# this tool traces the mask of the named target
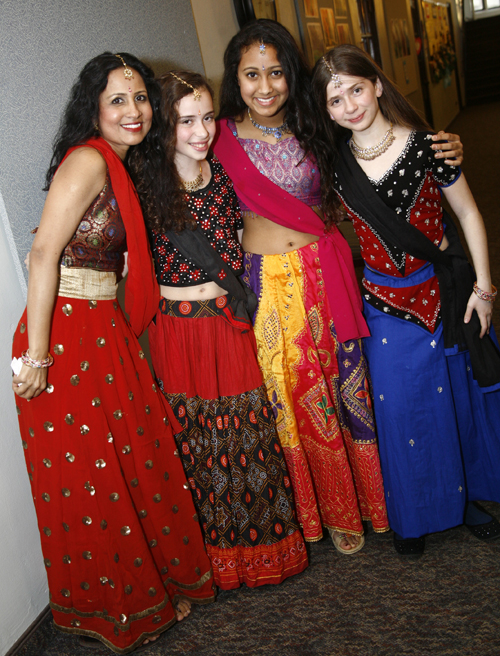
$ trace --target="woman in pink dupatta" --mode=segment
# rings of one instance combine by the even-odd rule
[[[309,71],[291,35],[279,23],[262,19],[245,26],[231,41],[225,53],[225,72],[222,86],[219,132],[213,149],[234,183],[244,218],[245,281],[256,293],[260,303],[253,319],[259,359],[292,480],[299,519],[307,542],[322,539],[324,526],[329,530],[336,548],[343,554],[354,554],[364,545],[363,520],[370,520],[376,532],[388,531],[388,526],[367,368],[360,340],[369,334],[361,310],[362,306],[349,247],[336,226],[336,217],[323,217],[320,207],[320,180],[315,158],[308,148],[316,129],[309,91]]]

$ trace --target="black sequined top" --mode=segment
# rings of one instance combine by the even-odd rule
[[[217,158],[213,156],[209,161],[212,175],[209,185],[197,191],[184,194],[189,209],[208,239],[212,246],[232,270],[239,275],[242,271],[243,252],[235,231],[244,228],[237,198],[231,181]],[[212,279],[202,270],[198,268],[188,259],[184,258],[165,235],[152,229],[150,237],[158,282],[162,285],[184,287],[192,286],[208,282]]]

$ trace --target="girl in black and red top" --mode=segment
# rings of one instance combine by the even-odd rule
[[[323,210],[333,211],[340,198],[359,238],[365,266],[363,282],[364,312],[371,335],[363,340],[374,391],[374,404],[387,508],[396,551],[403,556],[421,556],[427,535],[465,523],[475,537],[484,540],[500,539],[500,523],[475,505],[476,500],[500,501],[500,352],[491,322],[493,302],[497,294],[491,280],[485,225],[460,168],[441,164],[431,149],[433,134],[412,107],[367,54],[355,46],[344,44],[327,53],[315,66],[313,90],[325,128],[330,130],[331,141],[319,156],[319,166],[324,180]],[[469,265],[454,223],[442,206],[442,194],[456,213],[471,255],[474,272]]]
[[[149,331],[152,358],[158,382],[184,430],[177,436],[178,454],[182,459],[198,512],[217,585],[226,590],[245,584],[252,587],[279,582],[307,567],[307,557],[302,536],[295,517],[291,486],[256,356],[255,339],[249,322],[239,321],[230,310],[234,300],[225,288],[228,279],[242,273],[243,254],[236,232],[243,227],[232,183],[214,155],[207,159],[215,131],[212,93],[204,78],[194,73],[175,71],[160,78],[165,126],[164,149],[154,167],[138,169],[138,187],[147,218],[156,270],[162,297],[156,318]],[[207,267],[200,266],[196,244],[190,245],[196,235],[204,242],[210,256],[220,263],[216,275],[209,275]],[[187,251],[177,240],[188,239]]]

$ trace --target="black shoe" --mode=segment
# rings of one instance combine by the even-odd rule
[[[477,538],[484,541],[488,541],[496,539],[500,537],[500,524],[494,517],[488,522],[483,524],[473,525],[466,525],[470,532]]]
[[[417,538],[400,539],[394,534],[393,538],[394,548],[398,554],[406,557],[410,556],[416,559],[423,555],[425,547],[425,535]]]

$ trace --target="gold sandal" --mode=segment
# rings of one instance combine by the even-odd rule
[[[346,539],[346,533],[342,532],[339,532],[329,528],[328,530],[332,539],[334,545],[337,550],[341,553],[345,555],[351,555],[356,553],[360,551],[363,547],[365,543],[365,539],[364,535],[359,536],[360,541],[357,546],[350,549],[345,549],[340,546],[340,544],[345,537]]]

